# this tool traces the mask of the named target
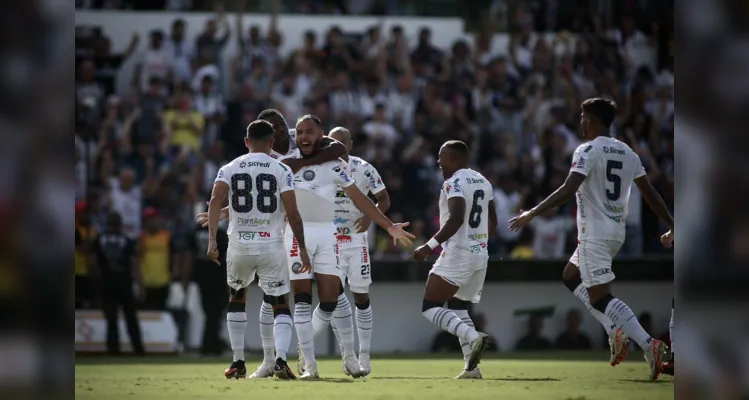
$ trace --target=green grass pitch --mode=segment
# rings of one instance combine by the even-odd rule
[[[225,380],[223,372],[230,362],[224,359],[154,358],[129,358],[77,357],[75,369],[76,398],[101,400],[114,399],[303,399],[307,398],[356,400],[365,399],[489,399],[628,400],[642,397],[650,400],[673,399],[673,377],[662,376],[655,382],[647,381],[648,368],[640,353],[631,354],[627,361],[614,368],[609,366],[606,351],[592,353],[516,354],[495,355],[481,362],[484,380],[453,380],[462,368],[461,356],[389,356],[372,358],[373,373],[369,377],[355,380],[342,374],[340,359],[319,359],[320,381],[240,380]],[[247,361],[248,373],[253,372],[258,363],[255,357]]]

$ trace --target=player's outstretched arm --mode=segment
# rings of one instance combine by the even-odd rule
[[[364,195],[355,185],[351,184],[343,188],[345,194],[351,199],[355,206],[374,222],[381,227],[387,230],[390,235],[396,240],[399,240],[406,245],[411,245],[415,236],[403,230],[402,228],[408,226],[408,223],[399,224],[395,224],[386,217],[369,198]]]
[[[223,181],[217,180],[214,185],[208,209],[208,219],[209,241],[208,250],[207,254],[216,264],[220,265],[218,258],[218,251],[216,237],[221,211],[221,206],[226,199],[228,194],[229,188],[228,184]]]
[[[640,191],[643,197],[651,209],[657,214],[659,218],[667,224],[672,232],[674,228],[674,221],[672,216],[661,196],[657,192],[646,175],[644,175],[634,180]]]
[[[311,263],[306,248],[304,233],[304,228],[303,221],[299,212],[294,190],[290,190],[280,193],[281,200],[285,208],[289,225],[300,249],[300,256],[302,260],[302,267],[301,272],[308,272],[311,268]]]
[[[579,188],[587,176],[576,171],[571,171],[562,186],[561,186],[538,205],[531,210],[522,212],[521,215],[512,218],[509,222],[509,230],[516,231],[527,225],[533,219],[537,216],[564,203],[570,199]]]
[[[389,195],[387,190],[382,190],[373,195],[377,201],[376,206],[384,215],[388,211],[391,205]],[[371,219],[366,216],[362,216],[355,221],[355,225],[357,228],[357,233],[361,233],[366,232],[369,228],[371,224]]]
[[[427,243],[422,245],[415,250],[413,256],[417,260],[424,261],[432,251],[432,250],[454,236],[463,224],[466,206],[465,198],[462,196],[448,197],[448,210],[450,215],[445,223],[440,229]]]

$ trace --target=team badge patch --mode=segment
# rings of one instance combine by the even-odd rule
[[[314,171],[310,170],[308,170],[303,173],[303,177],[306,181],[310,181],[314,180],[316,175]]]
[[[294,262],[292,265],[292,272],[296,274],[299,274],[302,267],[302,264],[299,262]]]

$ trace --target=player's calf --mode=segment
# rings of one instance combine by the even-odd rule
[[[373,314],[368,293],[363,292],[367,287],[352,287],[351,289],[354,295],[357,332],[359,340],[359,359],[362,371],[366,374],[371,373],[370,355],[370,351],[373,323]]]
[[[455,313],[461,320],[463,322],[470,327],[475,329],[475,326],[469,315],[468,310],[471,302],[463,300],[454,297],[447,302],[447,307]],[[468,371],[468,365],[471,353],[471,342],[461,339],[459,340],[463,354],[465,363],[465,370]],[[470,374],[468,375],[472,376],[475,374]]]
[[[229,368],[225,369],[225,377],[229,379],[233,378],[237,379],[246,377],[246,368],[244,360],[244,343],[247,321],[245,309],[246,308],[245,299],[245,288],[236,289],[232,288],[227,314],[227,325],[229,333],[230,343],[233,354],[233,361]]]
[[[311,306],[312,298],[311,293],[304,293],[296,292],[294,296],[295,305],[294,316],[294,325],[299,343],[300,357],[299,363],[303,365],[302,371],[307,367],[313,364],[316,364],[314,352],[314,332],[312,326],[312,313]]]

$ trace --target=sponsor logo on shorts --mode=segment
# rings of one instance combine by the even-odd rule
[[[298,257],[299,255],[299,246],[296,237],[293,237],[292,244],[290,251],[290,257]]]
[[[299,262],[294,262],[291,268],[293,273],[295,274],[299,274],[302,267],[302,264]]]
[[[316,175],[314,171],[310,170],[308,170],[303,173],[303,179],[307,181],[311,181],[314,180]]]
[[[238,236],[240,240],[253,240],[257,238],[268,238],[272,237],[270,232],[264,232],[244,231],[238,231]]]
[[[239,285],[243,285],[244,281],[242,280],[230,277],[228,279],[229,283]]]
[[[348,219],[340,218],[341,217],[336,217],[333,222],[334,222],[335,225],[339,225],[346,224],[350,221]]]
[[[349,235],[337,235],[337,241],[340,243],[351,243],[352,241],[352,237]]]
[[[486,246],[483,244],[478,244],[470,246],[470,252],[474,254],[481,253],[484,247]]]
[[[272,222],[268,219],[254,218],[246,218],[238,217],[237,222],[238,225],[243,226],[261,226],[268,225]]]
[[[268,282],[267,285],[270,288],[279,288],[284,286],[286,282],[282,281],[270,281],[272,282]]]
[[[593,276],[597,276],[606,275],[612,272],[611,271],[609,268],[605,268],[599,270],[593,271]]]
[[[369,258],[368,249],[365,245],[363,248],[362,246],[362,263],[367,264],[369,263]]]

